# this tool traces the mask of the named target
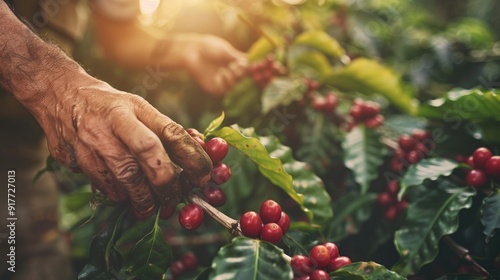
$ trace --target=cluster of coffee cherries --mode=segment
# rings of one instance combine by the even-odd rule
[[[384,123],[384,117],[380,113],[380,106],[378,103],[371,101],[366,101],[360,98],[356,98],[353,103],[350,109],[349,114],[351,116],[351,120],[348,125],[348,130],[352,129],[358,124],[363,123],[366,127],[370,128],[374,128],[378,127]]]
[[[378,195],[377,202],[379,206],[381,206],[384,211],[384,218],[389,221],[393,221],[397,219],[400,215],[408,206],[408,202],[406,196],[399,202],[397,196],[398,195],[400,188],[399,182],[396,180],[391,180],[386,187],[386,190]]]
[[[195,129],[190,128],[186,130],[192,138],[196,140],[207,153],[213,164],[213,168],[210,174],[211,179],[207,186],[203,186],[203,197],[208,203],[215,207],[219,207],[225,204],[226,200],[226,196],[223,190],[218,186],[228,181],[231,176],[231,170],[229,166],[221,162],[224,159],[228,152],[228,144],[223,138],[215,137],[205,142],[202,134]],[[204,217],[204,213],[201,207],[193,202],[184,206],[179,213],[179,222],[184,229],[193,230],[200,226]]]
[[[420,129],[416,129],[409,135],[404,135],[400,136],[397,142],[399,147],[395,150],[393,158],[391,162],[391,171],[395,172],[400,173],[406,170],[409,165],[418,163],[423,159],[429,156],[430,152],[435,148],[435,144],[433,140],[432,142],[431,136],[429,131]]]
[[[313,280],[326,280],[330,278],[328,273],[332,272],[344,266],[351,264],[351,259],[345,256],[340,256],[338,246],[334,243],[328,242],[323,244],[314,246],[310,251],[309,256],[299,255],[294,255],[291,260],[291,266],[294,273],[294,280],[304,280],[308,279]]]
[[[311,105],[314,110],[327,114],[333,112],[336,108],[338,104],[338,98],[337,94],[331,91],[329,92],[328,92],[324,95],[320,95],[318,94],[313,96]]]
[[[239,225],[244,236],[252,238],[260,238],[260,239],[277,245],[281,240],[284,234],[286,233],[290,226],[290,218],[286,213],[282,211],[280,204],[273,200],[266,200],[261,205],[259,213],[252,211],[245,212],[240,218]]]
[[[264,59],[250,64],[248,70],[252,78],[257,85],[262,89],[267,86],[274,76],[281,76],[287,73],[285,68],[277,61],[273,55],[269,55]]]
[[[178,278],[187,272],[194,271],[198,266],[198,260],[195,254],[194,253],[189,251],[183,254],[180,260],[175,261],[171,264],[170,269],[171,274],[172,278],[170,279],[176,279]]]
[[[477,188],[480,188],[486,186],[489,179],[500,181],[500,156],[496,155],[494,157],[492,153],[487,147],[481,147],[476,149],[472,155],[468,157],[466,162],[472,169],[468,170],[466,177],[466,181],[467,185]]]

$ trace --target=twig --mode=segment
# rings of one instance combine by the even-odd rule
[[[443,236],[443,240],[448,246],[457,256],[466,261],[475,267],[479,271],[481,272],[482,276],[487,277],[486,279],[493,279],[492,277],[487,270],[480,265],[470,256],[469,251],[469,250],[456,243],[452,238],[448,236]]]
[[[207,202],[195,194],[194,193],[190,193],[187,198],[189,201],[198,205],[210,216],[226,228],[228,229],[230,234],[234,236],[243,236],[240,226],[238,221],[231,218],[226,215],[212,206]]]

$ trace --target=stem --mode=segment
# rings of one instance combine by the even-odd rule
[[[448,246],[457,256],[466,261],[475,267],[481,272],[482,276],[485,276],[487,280],[488,279],[493,279],[492,277],[487,270],[480,265],[470,256],[469,251],[469,250],[456,243],[452,238],[448,236],[444,236],[443,239],[444,241]]]
[[[198,205],[211,217],[222,225],[228,230],[231,235],[236,236],[243,236],[240,226],[238,221],[231,218],[226,215],[212,206],[207,202],[195,194],[191,193],[186,197],[189,201]]]

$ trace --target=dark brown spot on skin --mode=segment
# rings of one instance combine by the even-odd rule
[[[157,160],[157,165],[160,166],[161,166],[161,162],[158,158]]]

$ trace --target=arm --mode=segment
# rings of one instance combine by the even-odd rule
[[[221,95],[230,88],[245,74],[247,63],[245,54],[237,50],[227,42],[215,36],[196,34],[170,34],[166,37],[156,35],[143,29],[136,19],[124,21],[116,21],[107,17],[96,11],[94,15],[94,21],[99,42],[103,48],[108,57],[123,65],[141,68],[150,65],[187,70],[204,90],[213,95]]]
[[[208,181],[211,168],[211,161],[202,149],[179,125],[160,113],[140,97],[116,90],[107,84],[90,76],[76,63],[66,56],[63,52],[39,39],[14,16],[4,2],[0,0],[0,60],[3,64],[0,68],[0,86],[6,89],[28,109],[38,121],[46,134],[49,150],[54,158],[71,169],[82,171],[91,179],[92,183],[111,199],[119,201],[130,199],[135,209],[141,213],[147,213],[153,209],[154,193],[164,202],[172,196],[171,187],[177,180],[177,164],[183,168],[190,181],[199,186],[203,185]],[[163,147],[162,142],[166,145],[167,153]]]

